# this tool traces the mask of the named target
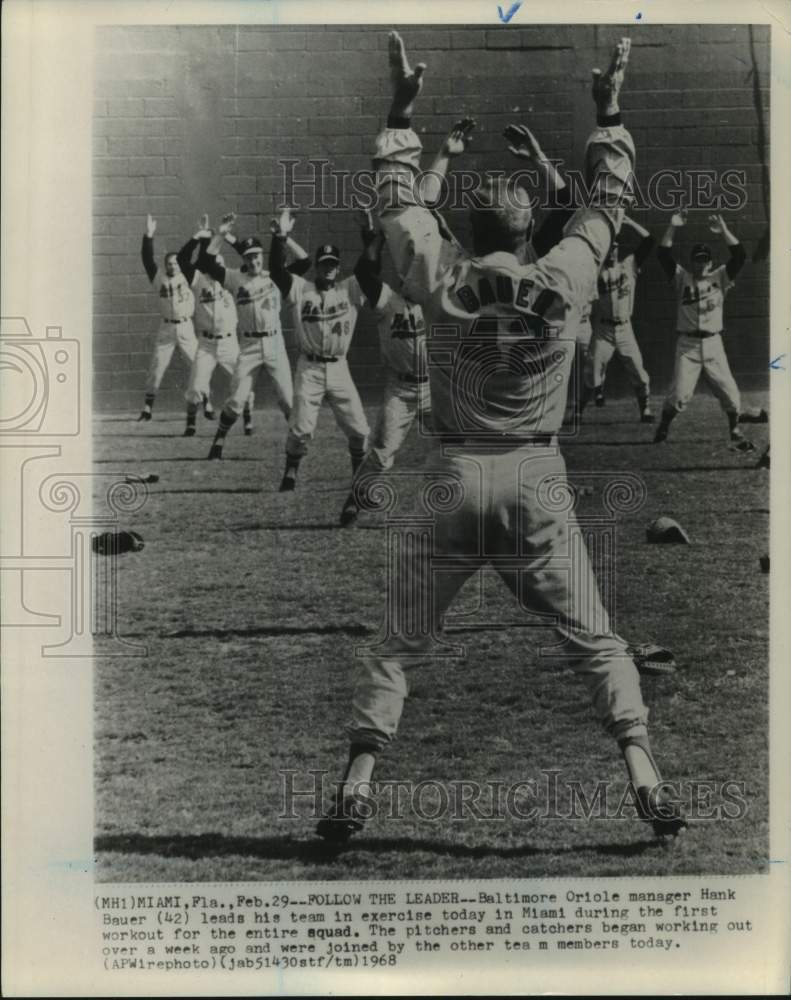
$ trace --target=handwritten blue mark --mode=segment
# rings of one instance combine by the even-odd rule
[[[774,370],[784,371],[786,369],[779,362],[786,356],[785,353],[780,355],[769,363],[769,367]]]
[[[638,12],[635,17],[635,20],[639,20],[638,21],[642,19],[642,12]]]
[[[513,3],[508,11],[504,12],[502,7],[498,5],[498,14],[502,23],[509,23],[518,11],[522,5],[521,0],[518,2]]]

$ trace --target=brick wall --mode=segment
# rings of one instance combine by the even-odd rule
[[[387,113],[386,32],[381,28],[245,26],[117,27],[98,30],[94,114],[94,399],[97,410],[137,409],[159,313],[138,254],[147,211],[157,218],[156,254],[178,247],[193,230],[200,212],[239,214],[238,233],[268,235],[268,220],[285,184],[280,159],[297,159],[296,177],[308,175],[308,159],[328,159],[332,170],[369,169],[371,141]],[[510,164],[500,135],[507,122],[524,120],[534,128],[547,152],[572,166],[581,164],[583,144],[594,117],[589,94],[589,68],[604,64],[621,28],[606,26],[523,27],[512,24],[501,27],[419,27],[402,29],[409,53],[429,65],[415,123],[426,148],[426,164],[459,114],[472,113],[480,123],[464,168],[500,169]],[[758,120],[748,26],[691,25],[658,27],[642,25],[632,30],[633,56],[622,104],[638,150],[638,180],[642,188],[659,168],[738,168],[746,171],[748,202],[727,217],[750,254],[766,228],[762,195]],[[727,302],[727,345],[733,366],[743,384],[765,384],[768,362],[768,263],[748,264]],[[639,285],[635,315],[637,332],[656,388],[666,383],[672,369],[674,305],[661,272],[653,259]],[[350,211],[315,209],[302,212],[295,235],[308,250],[327,240],[339,243],[347,269],[359,253],[358,233]],[[374,390],[379,378],[378,353],[369,318],[362,320],[349,356],[362,390]],[[768,135],[768,28],[753,28],[755,58]],[[159,406],[182,406],[185,366],[173,364],[163,383]],[[705,229],[705,212],[696,212],[678,247],[682,253],[697,239],[718,243]],[[659,237],[668,215],[654,207],[635,216]],[[446,213],[462,241],[468,236],[463,212]]]

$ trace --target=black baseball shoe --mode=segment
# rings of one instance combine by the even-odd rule
[[[600,408],[605,406],[605,398],[602,387],[599,387],[594,390],[594,400],[595,406]]]
[[[658,426],[653,439],[653,443],[662,443],[667,439],[670,426],[661,421]]]
[[[296,486],[296,478],[294,474],[289,472],[286,472],[283,477],[279,488],[279,492],[290,492],[295,490]]]
[[[637,788],[638,810],[641,819],[646,822],[651,823],[654,833],[658,837],[675,837],[688,826],[681,809],[680,804],[669,799],[660,799],[655,790],[645,786]]]
[[[208,421],[214,421],[216,418],[216,414],[214,410],[209,406],[204,406],[204,418]]]
[[[196,429],[194,425],[189,425],[184,429],[183,437],[191,437],[196,435]]]
[[[143,422],[152,420],[152,415],[151,411],[143,409],[140,414],[138,418],[137,417],[137,422]]]
[[[351,495],[347,498],[340,515],[340,525],[343,527],[351,527],[356,523],[358,515],[358,507],[353,495]]]
[[[759,458],[756,463],[755,468],[759,469],[763,468],[770,469],[770,447],[768,444],[767,446]]]
[[[364,829],[365,817],[358,801],[350,796],[336,801],[326,814],[318,823],[316,829],[317,835],[326,841],[335,845],[345,845],[353,835]]]
[[[753,442],[746,438],[738,429],[731,430],[730,439],[735,446],[736,450],[745,453],[751,452],[756,450]]]
[[[221,460],[223,457],[223,447],[221,443],[216,442],[211,445],[207,460]]]

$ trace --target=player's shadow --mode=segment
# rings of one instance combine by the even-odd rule
[[[373,633],[367,626],[352,623],[342,624],[273,625],[244,628],[188,628],[160,634],[160,638],[170,639],[177,638],[212,638],[223,639],[229,637],[270,637],[323,634],[337,634],[366,637]],[[129,638],[142,634],[126,633]]]
[[[282,836],[266,837],[245,837],[211,833],[195,835],[156,835],[134,834],[104,834],[95,836],[94,851],[128,855],[151,855],[167,858],[182,858],[193,860],[222,857],[254,858],[261,860],[288,860],[306,863],[326,863],[339,855],[339,848],[318,839],[300,840]],[[343,853],[427,853],[445,857],[474,859],[572,856],[587,853],[610,857],[634,857],[657,847],[657,840],[646,839],[620,844],[582,843],[574,845],[536,847],[528,844],[504,847],[490,844],[468,845],[439,840],[405,837],[388,837],[362,836],[343,847]]]
[[[260,531],[333,531],[348,537],[352,536],[353,532],[366,531],[380,531],[384,529],[385,523],[358,524],[352,529],[344,529],[336,521],[320,523],[313,522],[297,523],[269,522],[255,522],[228,528],[224,527],[216,530],[228,530],[237,533]]]

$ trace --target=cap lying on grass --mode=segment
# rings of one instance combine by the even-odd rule
[[[649,525],[646,531],[646,539],[648,543],[659,544],[690,544],[690,538],[684,529],[672,518],[665,516],[660,516]]]

